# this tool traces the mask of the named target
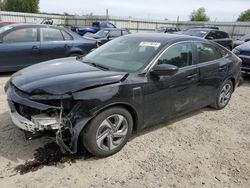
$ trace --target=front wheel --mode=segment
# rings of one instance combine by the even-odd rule
[[[222,109],[226,107],[230,100],[233,92],[233,86],[234,88],[232,81],[230,80],[226,80],[222,85],[220,88],[220,89],[216,97],[214,104],[212,105],[211,106],[216,109]]]
[[[94,155],[98,157],[106,157],[114,154],[121,150],[128,140],[132,133],[133,121],[131,114],[125,109],[120,107],[114,107],[106,110],[97,115],[87,126],[82,132],[82,144]]]

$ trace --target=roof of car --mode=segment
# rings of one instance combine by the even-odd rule
[[[155,41],[153,42],[167,43],[175,41],[186,41],[184,40],[191,41],[207,41],[207,40],[197,37],[185,35],[175,34],[157,33],[138,33],[134,34],[127,35],[124,37],[134,37],[139,38],[148,42]]]
[[[60,26],[53,25],[41,24],[27,23],[18,23],[16,24],[11,24],[11,27],[27,27],[25,26],[30,27],[34,26],[47,27],[58,27]]]
[[[126,30],[128,29],[120,28],[103,28],[100,30],[109,30],[107,31],[114,30]]]

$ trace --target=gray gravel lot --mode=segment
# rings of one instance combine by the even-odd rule
[[[248,80],[240,87],[235,92],[229,105],[224,109],[220,111],[216,111],[209,108],[205,108],[149,129],[145,130],[141,133],[133,137],[123,150],[117,154],[108,158],[100,159],[92,158],[85,160],[78,160],[73,164],[66,163],[55,166],[47,166],[35,172],[31,172],[24,175],[17,174],[14,169],[17,165],[23,163],[27,160],[31,160],[36,149],[51,141],[50,137],[30,141],[26,141],[22,132],[14,126],[10,119],[3,89],[4,84],[9,78],[8,74],[0,75],[0,187],[81,187],[191,187],[250,187],[250,80]]]

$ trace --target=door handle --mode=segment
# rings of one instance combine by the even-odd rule
[[[37,46],[32,46],[32,50],[39,50],[39,47]]]
[[[66,48],[71,48],[73,46],[66,44],[63,46]]]
[[[186,77],[188,79],[192,79],[198,76],[198,74],[192,74]]]

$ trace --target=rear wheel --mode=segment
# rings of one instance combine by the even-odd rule
[[[132,133],[133,121],[131,114],[125,109],[120,107],[114,107],[106,110],[97,115],[88,125],[82,132],[82,142],[85,147],[94,155],[98,157],[106,157],[114,154],[121,150],[128,140]]]
[[[216,109],[224,109],[222,108],[226,107],[230,100],[233,92],[233,86],[234,88],[232,81],[230,80],[226,80],[222,85],[216,97],[214,104],[212,105],[211,106]]]

